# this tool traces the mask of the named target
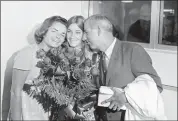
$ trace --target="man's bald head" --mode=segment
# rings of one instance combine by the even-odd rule
[[[109,19],[105,16],[98,14],[94,15],[93,15],[86,19],[85,21],[85,25],[88,25],[88,27],[92,28],[90,29],[94,28],[98,28],[98,27],[104,30],[109,32],[113,32],[113,26]]]
[[[87,40],[89,44],[91,49],[96,50],[105,51],[114,40],[113,31],[113,25],[107,17],[102,15],[96,14],[98,15],[93,15],[89,17],[89,18],[85,20],[84,25],[85,34],[86,40]]]

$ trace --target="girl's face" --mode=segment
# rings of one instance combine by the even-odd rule
[[[51,25],[53,26],[50,26],[46,34],[45,35],[43,40],[46,45],[50,48],[53,48],[58,47],[64,42],[66,34],[67,29],[66,26],[59,22],[56,22]]]
[[[67,33],[67,40],[70,46],[73,47],[80,47],[82,43],[83,32],[78,26],[76,23],[71,24],[68,28]]]

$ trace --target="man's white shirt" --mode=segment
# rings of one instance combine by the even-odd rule
[[[106,63],[107,67],[108,67],[111,56],[112,52],[113,52],[114,46],[117,40],[115,37],[114,40],[105,52],[106,56],[105,60],[106,58]]]

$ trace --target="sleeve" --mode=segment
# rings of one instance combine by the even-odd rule
[[[25,48],[19,51],[17,55],[14,60],[14,63],[13,68],[15,69],[26,70],[30,70],[32,66],[33,52],[31,48],[30,47],[26,47],[28,48]]]
[[[126,97],[128,101],[129,106],[130,105],[128,109],[130,109],[132,113],[131,112],[132,116],[126,115],[125,119],[130,119],[130,117],[137,117],[135,116],[141,117],[145,117],[141,119],[151,118],[157,120],[165,120],[166,118],[165,114],[164,113],[164,105],[163,100],[160,93],[157,89],[157,87],[154,81],[149,75],[146,74],[138,76],[132,83],[131,83],[127,85],[124,89]]]
[[[144,48],[139,45],[136,45],[133,49],[131,57],[131,67],[132,73],[133,73],[135,77],[137,77],[144,74],[147,74],[152,77],[155,82],[156,83],[158,88],[161,93],[163,89],[162,86],[161,80],[160,78],[155,70],[152,65],[152,61],[150,57],[146,51],[145,52]]]

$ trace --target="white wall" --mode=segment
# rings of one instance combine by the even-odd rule
[[[177,89],[164,87],[164,89],[162,93],[161,94],[163,98],[165,107],[165,113],[168,119],[171,120],[177,120]]]
[[[67,19],[72,16],[77,14],[81,15],[81,1],[50,1],[52,2],[46,1],[2,1],[1,4],[1,85],[3,85],[4,72],[6,65],[7,60],[11,57],[12,54],[26,45],[28,45],[27,39],[27,35],[29,34],[36,24],[41,23],[44,19],[53,15],[59,15],[66,18]]]
[[[146,50],[152,59],[154,68],[155,68],[157,72],[160,77],[163,84],[167,86],[163,86],[163,91],[161,94],[163,98],[165,106],[165,113],[168,119],[171,120],[177,120],[177,52],[173,51],[158,50],[146,49]]]
[[[156,70],[158,74],[161,78],[163,84],[166,85],[177,87],[177,53],[176,51],[172,51],[158,50],[146,49],[150,56],[151,56],[153,63],[153,65]]]
[[[27,45],[28,45],[27,38],[28,35],[36,25],[37,24],[41,23],[44,19],[53,15],[59,15],[68,19],[72,16],[75,15],[81,15],[81,1],[1,1],[1,98],[2,100],[2,96],[4,81],[4,73],[6,68],[6,64],[9,59],[12,55],[13,53]]]

